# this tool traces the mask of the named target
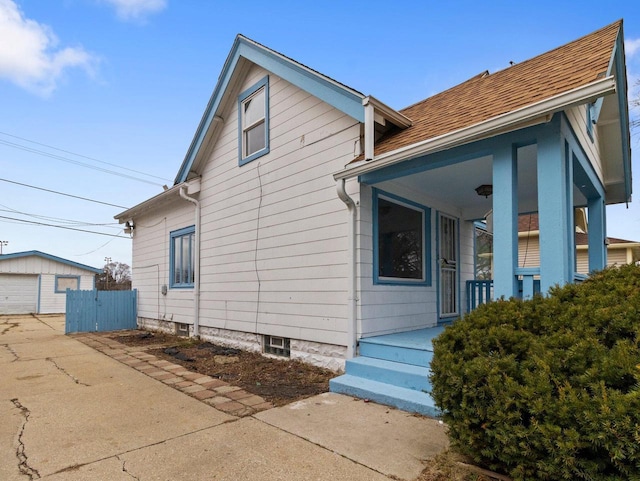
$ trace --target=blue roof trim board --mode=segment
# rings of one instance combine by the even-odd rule
[[[185,181],[199,151],[216,114],[238,63],[242,57],[278,76],[324,101],[339,110],[359,121],[364,123],[364,109],[362,102],[364,95],[305,66],[241,35],[238,35],[224,65],[216,86],[209,101],[188,151],[175,179],[175,185]]]
[[[74,267],[85,270],[90,271],[94,273],[99,274],[103,272],[103,270],[86,265],[74,262],[60,257],[34,250],[31,251],[29,251],[0,255],[0,261],[19,258],[34,256],[68,265]]]
[[[622,147],[623,163],[625,182],[625,192],[628,203],[630,201],[632,192],[631,163],[630,130],[630,124],[628,106],[626,99],[628,98],[628,90],[623,38],[623,27],[621,23],[614,50],[613,56],[615,59],[616,75],[618,87],[617,91],[621,123],[620,121]],[[613,72],[608,72],[609,75]]]

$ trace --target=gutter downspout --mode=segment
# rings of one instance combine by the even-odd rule
[[[194,271],[194,314],[193,337],[198,338],[199,336],[199,321],[200,299],[200,218],[201,209],[199,201],[197,199],[190,197],[186,194],[186,186],[181,186],[179,192],[180,197],[187,201],[192,202],[195,206],[195,240]]]
[[[348,304],[347,347],[347,359],[355,357],[357,340],[357,274],[356,251],[356,241],[355,230],[357,218],[357,203],[346,193],[345,186],[346,182],[345,179],[339,179],[336,184],[337,193],[339,197],[346,205],[350,215],[348,226],[348,237],[349,241],[348,252],[349,264],[348,285]]]

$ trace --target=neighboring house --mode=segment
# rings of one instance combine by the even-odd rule
[[[536,214],[526,214],[519,217],[519,265],[525,268],[538,266],[540,262],[539,235],[539,229],[538,218]],[[640,242],[607,237],[605,241],[607,249],[607,266],[617,266],[635,263],[640,260]],[[584,227],[577,227],[575,235],[576,253],[576,272],[585,275],[589,273],[588,240],[588,229],[583,223]]]
[[[25,252],[0,255],[0,314],[53,313],[65,313],[66,307],[66,289],[80,289],[89,290],[94,288],[95,278],[102,270],[34,250]]]
[[[192,335],[336,368],[360,352],[367,339],[397,333],[406,341],[429,339],[426,330],[454,320],[464,311],[466,281],[474,281],[474,223],[492,210],[494,238],[493,290],[496,296],[514,297],[523,283],[525,296],[533,293],[533,279],[538,276],[543,291],[556,284],[575,282],[574,207],[585,207],[589,214],[589,269],[605,267],[605,205],[630,201],[631,187],[628,104],[621,20],[557,49],[491,74],[486,71],[455,87],[399,111],[245,37],[237,37],[172,187],[115,217],[133,229],[133,287],[139,291],[139,326],[188,332]],[[540,265],[522,270],[518,262],[518,212],[540,212]]]

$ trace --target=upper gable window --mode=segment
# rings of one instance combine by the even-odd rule
[[[269,104],[268,75],[240,95],[238,100],[239,122],[239,165],[245,164],[269,152]]]

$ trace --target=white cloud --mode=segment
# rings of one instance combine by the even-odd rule
[[[167,6],[167,0],[102,0],[114,7],[115,7],[117,15],[124,20],[141,20],[148,15],[154,14],[164,10]]]
[[[625,41],[625,54],[627,58],[632,58],[635,54],[640,52],[640,38],[636,39],[629,39]]]
[[[23,13],[16,4],[14,0],[0,0],[0,78],[5,78],[23,88],[44,96],[48,96],[53,92],[66,69],[74,67],[84,68],[87,72],[91,72],[95,59],[85,49],[68,47],[57,49],[58,40],[50,27],[24,17]]]

